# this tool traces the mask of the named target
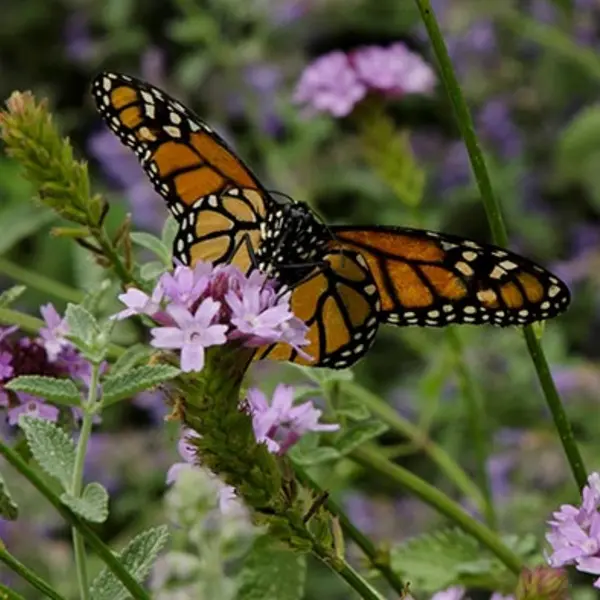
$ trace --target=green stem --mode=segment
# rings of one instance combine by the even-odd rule
[[[135,600],[152,600],[141,586],[123,566],[118,558],[101,540],[85,522],[68,508],[34,470],[29,467],[17,453],[0,439],[0,454],[42,494],[68,523],[79,530],[89,545],[100,558],[121,582]]]
[[[0,597],[3,600],[26,600],[22,595],[16,592],[5,585],[0,583]]]
[[[453,350],[456,362],[460,385],[466,406],[469,423],[470,436],[473,446],[476,462],[477,481],[485,499],[484,516],[489,528],[497,529],[497,518],[494,507],[487,467],[487,460],[489,453],[489,441],[486,423],[486,415],[481,397],[467,367],[463,345],[458,331],[450,328],[447,333],[447,337]]]
[[[32,586],[44,594],[48,598],[52,600],[64,600],[66,599],[57,592],[44,580],[32,571],[9,553],[0,541],[0,561],[28,582]]]
[[[372,472],[376,471],[405,488],[447,517],[463,530],[471,535],[498,557],[507,568],[515,573],[519,574],[523,566],[520,558],[507,547],[493,531],[467,514],[462,507],[437,489],[407,470],[389,461],[371,447],[364,446],[354,450],[350,454],[351,458]]]
[[[373,414],[389,425],[391,429],[408,438],[417,448],[422,450],[456,486],[465,496],[471,500],[479,511],[484,515],[486,508],[486,501],[481,491],[461,467],[444,449],[429,438],[420,428],[404,418],[372,392],[353,382],[342,382],[343,389],[349,394],[361,402]]]
[[[24,268],[0,256],[0,272],[17,281],[27,286],[49,294],[59,299],[74,303],[78,303],[83,300],[84,294],[79,291],[45,276]]]
[[[97,398],[97,392],[99,376],[99,364],[92,364],[88,396],[83,408],[82,424],[77,446],[73,476],[69,492],[77,499],[81,494],[83,483],[83,471],[88,442],[91,433]],[[89,586],[84,538],[74,526],[72,532],[76,567],[81,600],[89,600]]]
[[[385,598],[376,590],[355,570],[345,561],[344,561],[341,569],[337,571],[344,580],[366,600],[385,600]]]
[[[104,254],[104,255],[112,265],[117,277],[120,279],[124,286],[130,284],[135,284],[141,287],[139,284],[128,270],[115,249],[104,227],[90,227],[90,231],[98,243]]]
[[[508,239],[499,203],[494,195],[484,158],[476,136],[471,115],[456,76],[443,38],[429,0],[415,0],[429,35],[438,63],[442,80],[451,103],[456,121],[466,146],[485,210],[487,218],[495,243],[501,246],[508,246]],[[586,484],[586,471],[569,423],[563,410],[542,349],[531,326],[526,326],[524,330],[528,348],[536,369],[537,375],[544,393],[545,399],[550,409],[572,472],[580,489]]]
[[[401,595],[406,592],[406,586],[402,581],[394,572],[389,563],[389,554],[378,549],[369,538],[362,533],[351,521],[347,515],[339,505],[329,496],[325,503],[327,510],[332,514],[337,517],[342,528],[351,540],[352,539],[368,558],[372,567],[378,570],[396,592]],[[314,479],[302,468],[298,465],[294,465],[294,470],[301,483],[315,491],[316,495],[321,495],[324,491]]]

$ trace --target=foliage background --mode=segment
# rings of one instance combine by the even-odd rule
[[[351,121],[323,117],[307,118],[291,101],[294,85],[307,62],[326,51],[400,40],[432,59],[413,2],[350,0],[168,0],[158,3],[129,0],[4,0],[0,32],[0,98],[23,88],[48,98],[60,126],[90,163],[96,186],[111,200],[110,220],[116,224],[131,211],[136,229],[159,232],[167,212],[132,157],[103,129],[89,95],[89,81],[101,68],[136,74],[171,92],[224,134],[270,188],[308,202],[331,223],[381,223],[428,227],[487,241],[490,235],[465,154],[441,87],[432,98],[407,98],[387,103],[386,109],[399,130],[408,131],[416,158],[427,173],[426,195],[418,210],[401,201],[368,163],[364,141]],[[549,0],[497,3],[478,0],[437,0],[434,5],[489,158],[495,188],[503,206],[513,248],[552,268],[571,285],[574,301],[569,313],[548,325],[542,340],[589,469],[600,469],[598,405],[600,390],[598,327],[600,245],[600,110],[595,104],[600,76],[599,3],[578,0],[570,16]],[[541,540],[549,512],[561,502],[574,500],[572,482],[522,340],[516,331],[461,327],[467,362],[483,398],[492,447],[488,467],[502,531],[536,534]],[[451,345],[442,331],[383,329],[368,357],[355,369],[357,379],[414,422],[471,472],[474,466],[473,445]],[[164,520],[165,472],[176,459],[176,429],[164,426],[161,395],[148,394],[108,412],[93,437],[87,469],[111,491],[111,517],[99,531],[107,542],[119,545],[141,527]],[[31,191],[19,176],[16,164],[0,156],[0,287],[12,285],[4,260],[78,288],[93,289],[102,273],[74,243],[48,235],[57,219],[29,202]],[[443,520],[420,502],[346,460],[332,471],[316,472],[361,528],[376,538],[393,543],[439,526]],[[41,500],[24,487],[13,491],[30,520],[0,524],[0,535],[12,552],[54,581],[72,578],[69,531]],[[461,500],[426,456],[395,434],[387,433],[378,441],[396,461]],[[315,563],[310,567],[306,598],[346,599],[349,593],[340,582]],[[272,366],[255,370],[255,382],[265,389],[298,376],[290,369]],[[19,307],[35,313],[48,296],[30,288]]]

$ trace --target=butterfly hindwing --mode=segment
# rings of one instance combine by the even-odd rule
[[[376,282],[381,302],[380,320],[397,325],[442,326],[453,323],[492,324],[500,326],[523,325],[553,317],[564,311],[569,302],[570,296],[566,285],[549,272],[528,259],[507,250],[440,233],[405,228],[383,227],[362,228],[354,227],[333,227],[333,232],[338,241],[361,253],[368,264]]]
[[[371,346],[379,325],[377,314],[379,307],[379,300],[374,280],[365,261],[359,253],[333,247],[324,257],[324,266],[316,269],[291,290],[291,308],[295,315],[307,324],[309,345],[301,348],[310,356],[310,360],[299,354],[287,344],[274,344],[259,350],[256,357],[290,361],[304,365],[335,368],[343,368],[349,366],[361,358]]]

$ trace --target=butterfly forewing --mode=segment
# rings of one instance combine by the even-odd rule
[[[266,215],[268,196],[252,173],[233,152],[222,138],[184,106],[161,90],[135,78],[113,73],[102,73],[92,83],[92,92],[99,111],[107,124],[123,143],[132,148],[155,189],[166,199],[169,208],[181,225],[174,246],[174,255],[187,265],[200,259],[217,263],[227,261],[242,242],[257,243],[259,226]]]
[[[570,298],[567,286],[549,272],[531,261],[514,253],[494,246],[481,244],[455,236],[406,228],[378,227],[368,228],[334,227],[333,232],[337,239],[348,247],[360,252],[367,262],[375,279],[381,300],[380,319],[385,322],[400,325],[441,326],[453,323],[490,324],[501,326],[522,325],[554,317],[565,310]]]

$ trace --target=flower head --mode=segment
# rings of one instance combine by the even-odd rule
[[[600,575],[600,513],[598,509],[600,505],[600,474],[592,473],[588,478],[588,485],[584,487],[581,506],[563,505],[560,510],[553,513],[553,519],[548,522],[552,529],[545,536],[554,551],[548,557],[548,561],[551,567],[560,567],[575,563],[578,570],[596,575]],[[595,587],[600,588],[600,577],[594,583]]]
[[[156,286],[151,297],[144,292],[136,288],[130,288],[124,293],[119,295],[118,298],[127,308],[110,317],[119,320],[125,319],[137,314],[141,314],[152,315],[156,313],[160,310],[160,302],[164,293],[164,288],[161,286]]]
[[[294,101],[309,106],[316,112],[327,112],[336,117],[348,116],[356,104],[366,96],[367,87],[359,78],[356,72],[353,68],[347,55],[339,50],[320,57],[305,69],[297,85],[294,95]]]
[[[154,347],[170,349],[181,349],[181,368],[184,372],[201,371],[204,365],[204,351],[206,347],[225,343],[227,325],[212,324],[219,310],[221,304],[207,297],[192,315],[186,308],[174,304],[167,308],[167,312],[177,325],[173,327],[162,327],[150,329],[153,336],[151,343]]]
[[[47,327],[40,328],[39,332],[48,357],[50,361],[55,361],[62,349],[72,345],[65,337],[68,332],[68,326],[65,319],[61,317],[52,304],[48,303],[40,308],[41,313]]]
[[[423,60],[421,56],[412,52],[403,43],[395,43],[388,47],[370,46],[362,47],[353,52],[351,56],[351,62],[359,78],[370,90],[383,92],[392,95],[403,95],[409,93],[431,93],[436,83],[435,74],[429,65]]]
[[[280,384],[275,389],[271,404],[261,391],[255,388],[249,390],[247,396],[250,413],[252,417],[254,433],[257,441],[265,443],[271,452],[283,454],[305,434],[310,431],[324,431],[329,432],[338,430],[340,425],[318,423],[322,411],[315,409],[311,401],[293,407],[294,392],[291,386]]]

